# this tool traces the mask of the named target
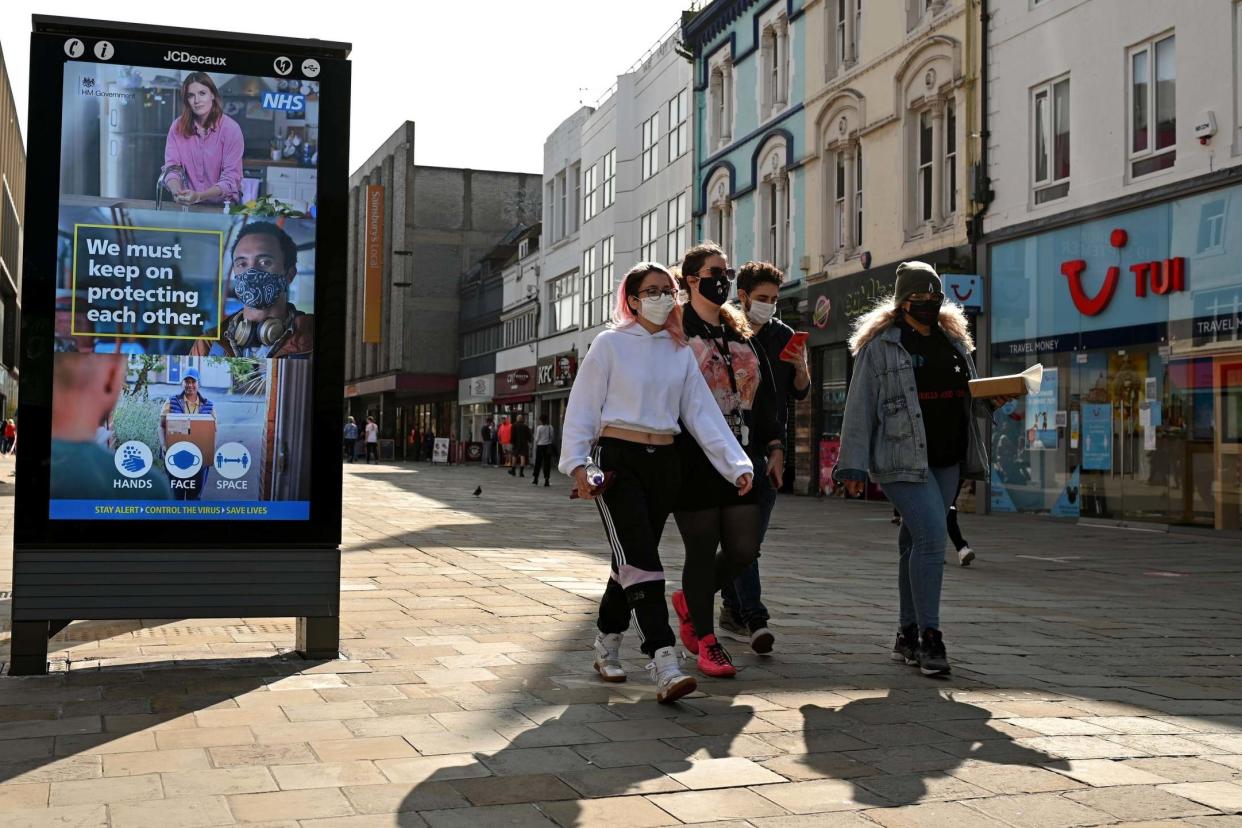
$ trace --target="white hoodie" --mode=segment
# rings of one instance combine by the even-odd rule
[[[594,340],[576,375],[566,413],[559,470],[567,475],[588,462],[592,445],[604,428],[610,426],[657,434],[678,435],[680,419],[719,473],[731,483],[744,474],[753,474],[753,465],[730,430],[698,366],[691,347],[679,347],[666,330],[652,334],[636,323],[600,333]]]

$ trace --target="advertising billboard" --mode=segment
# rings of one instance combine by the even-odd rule
[[[236,549],[330,549],[339,559],[340,517],[339,418],[344,316],[349,87],[348,44],[37,16],[32,37],[28,177],[25,241],[20,420],[25,451],[18,461],[14,618],[41,617],[22,581],[29,562],[87,546],[103,561],[110,550],[151,551],[143,565],[168,577],[161,595],[158,577],[144,576],[150,596],[131,588],[129,606],[104,589],[75,610],[61,603],[54,618],[155,617],[158,610],[178,609],[177,618],[219,614],[222,608],[262,611],[243,589],[221,599],[155,551],[173,545],[179,554]],[[335,584],[330,600],[272,599],[283,614],[335,615]],[[305,596],[327,592],[318,587],[269,590]],[[177,594],[184,582],[204,607]],[[261,535],[238,527],[265,524]]]

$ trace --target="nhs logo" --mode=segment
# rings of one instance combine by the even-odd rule
[[[264,92],[261,103],[263,109],[277,110],[291,112],[302,112],[306,110],[305,95],[280,92]]]

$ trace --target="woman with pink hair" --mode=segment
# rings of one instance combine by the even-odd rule
[[[683,334],[677,284],[667,269],[654,262],[639,262],[624,276],[610,328],[596,337],[580,367],[566,411],[560,471],[574,478],[578,497],[596,502],[612,551],[611,575],[600,605],[593,667],[605,682],[626,681],[626,672],[620,657],[622,637],[632,620],[638,628],[641,651],[652,660],[647,666],[661,703],[672,702],[696,689],[696,680],[681,671],[664,595],[665,579],[658,548],[663,528],[677,501],[681,463],[673,443],[682,423],[698,443],[719,474],[744,493],[751,489],[753,467],[718,408]]]

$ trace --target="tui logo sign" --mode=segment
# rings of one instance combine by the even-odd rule
[[[1111,266],[1107,269],[1104,283],[1094,296],[1089,296],[1083,282],[1083,275],[1087,268],[1087,261],[1079,259],[1063,262],[1059,270],[1068,280],[1070,294],[1075,306],[1083,316],[1096,316],[1104,312],[1111,302],[1119,286],[1121,275],[1120,266]],[[1165,295],[1186,290],[1185,257],[1174,257],[1156,261],[1135,263],[1128,268],[1135,276],[1135,295],[1139,298],[1147,298],[1149,289],[1155,295]],[[1124,229],[1114,229],[1110,236],[1110,245],[1118,250],[1124,248],[1128,242],[1128,235]]]

